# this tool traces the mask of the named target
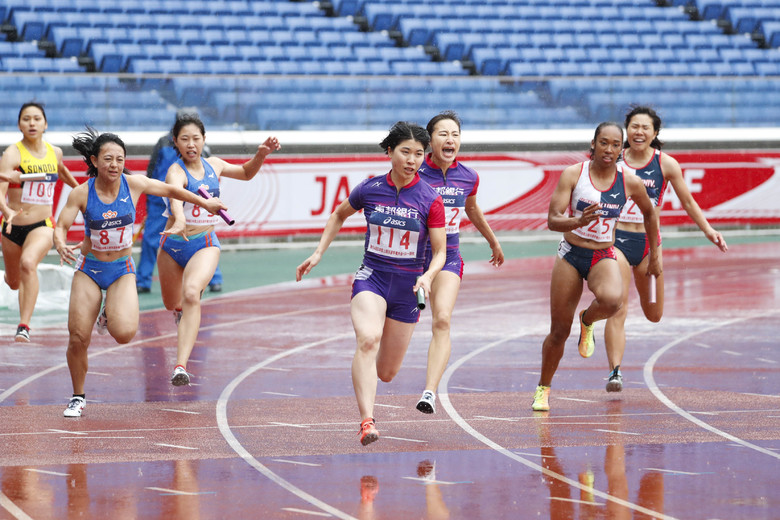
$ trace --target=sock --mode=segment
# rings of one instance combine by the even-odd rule
[[[85,400],[86,400],[85,398],[85,394],[73,394],[73,397],[79,397]]]

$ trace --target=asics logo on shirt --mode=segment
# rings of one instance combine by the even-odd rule
[[[377,187],[382,185],[382,183],[378,181],[376,182],[371,186],[373,187]]]

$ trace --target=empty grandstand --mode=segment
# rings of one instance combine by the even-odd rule
[[[780,117],[780,31],[780,0],[436,0],[421,2],[391,0],[329,0],[318,2],[227,0],[177,2],[170,0],[71,0],[6,0],[0,6],[6,40],[0,43],[0,109],[13,115],[22,102],[35,98],[50,106],[50,127],[65,130],[85,125],[142,130],[167,127],[177,106],[198,105],[210,129],[283,130],[324,129],[379,129],[398,119],[415,119],[445,108],[457,109],[470,129],[591,127],[593,121],[619,118],[630,102],[650,103],[662,111],[670,127],[711,127],[774,126]],[[15,130],[14,116],[2,120],[2,130]]]

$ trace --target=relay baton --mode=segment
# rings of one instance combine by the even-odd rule
[[[40,173],[26,173],[20,175],[20,181],[24,182],[25,181],[40,181],[46,179],[47,174],[42,172]]]
[[[417,306],[419,310],[424,310],[426,306],[425,297],[425,293],[423,287],[421,286],[417,291],[416,293],[417,297]]]
[[[220,209],[218,213],[221,218],[229,225],[235,225],[235,220],[231,217],[229,215],[224,209]],[[207,199],[212,198],[209,192],[205,188],[201,187],[198,188],[198,192],[202,197]]]
[[[654,275],[650,275],[649,280],[649,302],[652,303],[656,303],[656,276]]]

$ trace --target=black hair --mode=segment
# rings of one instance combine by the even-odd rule
[[[91,156],[98,156],[103,145],[110,142],[114,143],[120,146],[125,154],[127,153],[125,144],[116,134],[110,133],[100,133],[94,128],[87,126],[86,131],[73,136],[72,147],[84,157],[84,161],[87,165],[88,169],[86,173],[90,177],[96,177],[98,173],[96,166],[92,163]],[[123,173],[130,173],[125,167]]]
[[[431,139],[429,133],[418,124],[404,121],[397,121],[391,128],[388,134],[379,145],[387,154],[388,148],[393,149],[401,142],[407,140],[413,140],[419,142],[423,145],[423,149],[427,149]]]
[[[624,130],[622,126],[618,123],[613,121],[604,121],[597,126],[594,134],[593,141],[595,142],[603,129],[610,126],[615,127],[619,129],[621,133],[621,141],[623,140]],[[593,146],[591,146],[589,152],[589,157],[592,158],[595,150]]]
[[[45,110],[43,104],[35,101],[31,101],[23,104],[20,109],[17,122],[19,123],[21,121],[22,113],[26,108],[33,107],[38,108],[42,112],[44,120],[47,121]]]
[[[658,137],[658,133],[660,133],[662,122],[660,117],[654,109],[648,106],[638,105],[632,105],[630,111],[626,114],[625,121],[625,127],[628,128],[632,118],[636,115],[643,114],[647,115],[651,118],[656,136],[653,140],[650,145],[653,148],[660,150],[664,144]],[[624,148],[628,148],[630,145],[627,140],[624,144]]]
[[[433,135],[436,124],[441,121],[449,119],[453,121],[457,124],[459,131],[461,128],[461,121],[459,117],[455,111],[450,110],[446,110],[441,112],[430,120],[427,125],[426,128],[429,134]]]
[[[205,127],[202,121],[198,115],[193,113],[186,113],[181,115],[177,115],[176,121],[173,126],[171,132],[175,139],[178,135],[183,127],[187,125],[192,124],[196,125],[200,130],[203,136],[205,137]]]

